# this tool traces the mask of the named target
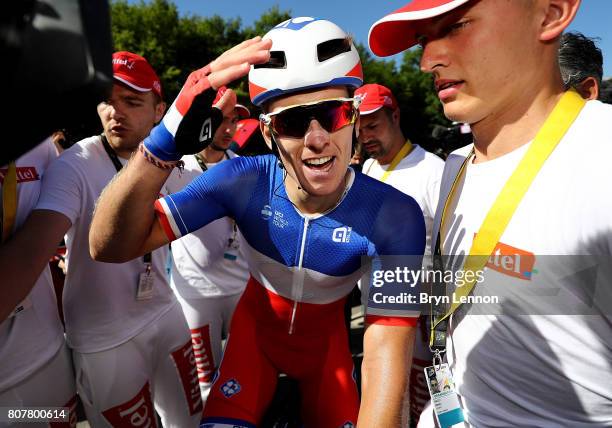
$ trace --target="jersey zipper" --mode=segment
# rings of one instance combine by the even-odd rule
[[[288,334],[293,334],[294,330],[294,323],[298,304],[298,300],[302,298],[305,275],[303,268],[303,262],[305,247],[307,236],[307,231],[309,224],[309,218],[305,218],[298,262],[298,270],[293,274],[292,295],[294,301]]]

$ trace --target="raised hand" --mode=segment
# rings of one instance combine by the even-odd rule
[[[217,128],[223,120],[223,109],[228,111],[236,104],[234,91],[228,91],[216,106],[212,106],[216,89],[246,75],[249,71],[251,65],[268,61],[272,42],[258,37],[245,41],[225,52],[208,65],[191,73],[188,77],[181,91],[160,124],[153,129],[149,137],[144,140],[144,147],[149,153],[162,162],[171,164],[180,160],[183,155],[197,153],[210,144]]]

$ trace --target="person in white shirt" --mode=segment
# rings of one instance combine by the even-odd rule
[[[382,85],[373,83],[364,85],[356,90],[355,95],[361,97],[359,131],[358,139],[370,157],[363,165],[362,173],[382,181],[390,185],[415,199],[423,212],[426,226],[426,243],[425,254],[430,254],[431,230],[439,193],[440,181],[445,163],[438,157],[406,139],[400,127],[400,110],[395,97],[390,89]],[[423,407],[428,400],[428,395],[423,370],[429,363],[431,359],[425,326],[421,326],[415,340],[409,390],[409,412],[411,421],[417,420]],[[420,319],[418,324],[424,324],[424,319]],[[368,281],[367,274],[361,281]]]
[[[243,251],[245,243],[235,221],[225,216],[178,240],[171,242],[172,253],[171,286],[175,292],[182,307],[190,329],[201,392],[204,404],[209,393],[215,371],[220,363],[222,348],[222,339],[227,336],[233,312],[249,278],[248,266]],[[215,133],[211,144],[199,153],[182,157],[184,164],[182,173],[175,169],[168,179],[165,186],[169,193],[175,193],[181,190],[194,179],[222,162],[235,158],[237,155],[229,149],[239,120],[250,115],[249,109],[237,103],[235,108],[223,117],[223,121]],[[213,105],[218,102],[228,88],[223,87],[218,90]]]
[[[53,160],[57,157],[57,152],[50,138],[0,169],[0,218],[2,243],[0,247],[0,272],[2,272],[0,310],[0,408],[22,409],[26,407],[49,406],[70,408],[70,415],[62,427],[74,427],[76,423],[76,389],[70,353],[65,343],[63,327],[58,313],[57,302],[47,258],[42,260],[36,272],[30,272],[30,254],[36,250],[41,242],[38,238],[39,232],[45,233],[45,227],[26,220],[39,199],[42,178]],[[1,426],[19,426],[17,422]],[[33,426],[49,426],[45,422]],[[50,251],[60,243],[56,240]]]
[[[118,52],[113,55],[114,84],[110,98],[97,106],[104,134],[82,140],[63,153],[51,166],[43,178],[41,196],[32,215],[36,222],[44,224],[48,231],[45,238],[56,245],[64,234],[68,251],[68,269],[63,292],[63,305],[67,342],[73,352],[77,389],[91,427],[125,426],[135,420],[147,424],[155,425],[155,407],[166,427],[195,426],[199,420],[202,408],[188,327],[180,307],[168,285],[164,269],[168,249],[163,248],[120,265],[94,262],[89,255],[88,232],[96,201],[105,185],[114,177],[165,112],[159,78],[145,58],[129,52]],[[51,256],[37,252],[32,257],[36,259]],[[52,390],[55,385],[49,384],[45,387]]]
[[[464,420],[461,426],[547,426],[597,427],[612,426],[611,304],[612,202],[610,159],[612,155],[612,107],[596,101],[585,101],[577,92],[565,90],[558,62],[559,40],[579,10],[579,0],[506,1],[502,0],[416,0],[376,22],[370,32],[370,46],[377,55],[392,55],[418,43],[423,47],[421,70],[432,73],[437,93],[448,119],[470,124],[475,143],[451,154],[446,162],[434,224],[432,248],[441,252],[445,265],[484,275],[469,288],[449,287],[455,296],[472,297],[471,301],[440,312],[451,316],[437,326],[433,344],[440,343],[452,372]],[[436,424],[432,405],[422,412],[419,427],[430,427]],[[499,298],[488,305],[477,302],[486,296]]]

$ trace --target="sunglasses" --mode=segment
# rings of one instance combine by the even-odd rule
[[[352,124],[356,121],[358,108],[360,102],[360,98],[336,98],[334,99],[321,100],[310,103],[288,106],[272,113],[264,114],[260,114],[260,119],[265,125],[270,127],[275,134],[281,137],[298,138],[304,138],[312,120],[316,120],[328,133],[333,133],[348,125]]]

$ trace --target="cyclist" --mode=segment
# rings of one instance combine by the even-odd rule
[[[90,251],[99,260],[120,261],[184,235],[224,215],[235,219],[244,237],[251,276],[233,317],[229,341],[204,411],[204,427],[227,426],[251,427],[258,424],[272,395],[279,371],[298,380],[302,401],[302,419],[305,426],[327,427],[354,426],[358,418],[363,426],[398,426],[419,307],[406,303],[393,303],[411,289],[398,283],[384,284],[371,293],[365,292],[367,307],[364,347],[362,404],[360,408],[343,318],[344,299],[363,272],[362,257],[367,260],[382,255],[417,255],[407,262],[411,268],[419,269],[424,247],[424,219],[416,201],[394,189],[348,168],[358,112],[352,93],[362,82],[361,64],[356,49],[344,31],[329,21],[311,18],[293,18],[272,29],[262,40],[255,38],[228,51],[208,66],[193,73],[160,126],[154,129],[124,173],[107,188],[98,205],[90,235]],[[160,187],[185,150],[193,150],[198,140],[208,143],[222,113],[209,105],[215,93],[209,90],[247,73],[248,63],[253,64],[248,77],[252,102],[263,109],[261,130],[276,155],[233,159],[200,176],[181,192],[155,201]],[[233,109],[234,99],[225,95],[216,106],[223,110]],[[387,258],[376,258],[377,268],[392,270],[397,267]],[[401,212],[402,222],[395,221]]]

